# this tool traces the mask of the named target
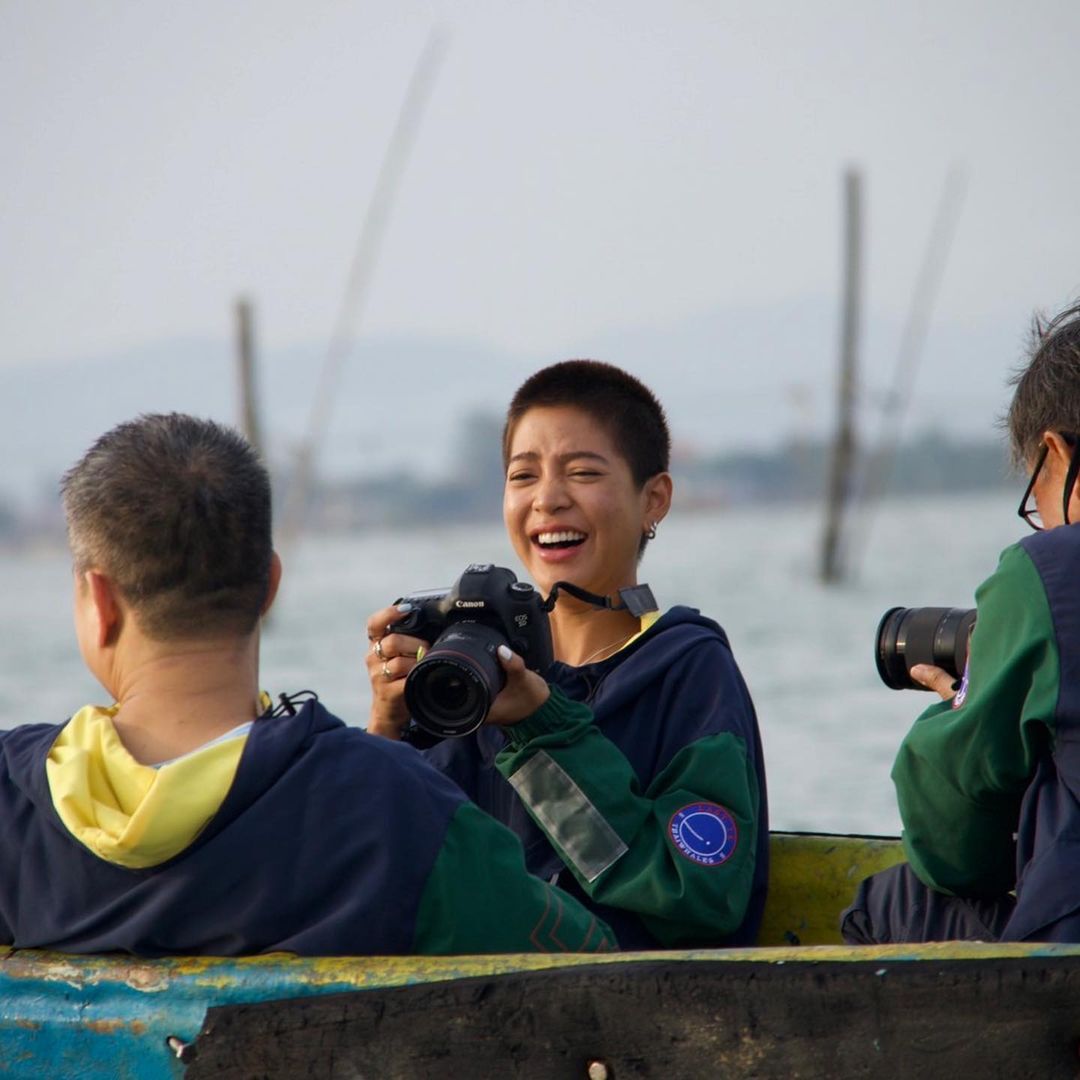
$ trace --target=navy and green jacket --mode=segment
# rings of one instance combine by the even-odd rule
[[[231,786],[216,814],[187,848],[161,864],[135,870],[105,860],[82,845],[63,827],[51,799],[44,761],[62,725],[27,725],[0,734],[0,818],[5,824],[0,849],[0,942],[24,948],[45,947],[72,952],[124,951],[141,955],[188,954],[237,955],[283,950],[308,955],[601,950],[614,945],[607,927],[576,901],[525,871],[520,843],[512,833],[480,811],[414,749],[349,727],[310,700],[295,716],[261,717],[252,728]]]
[[[768,831],[765,780],[761,744],[753,705],[722,628],[693,609],[675,606],[632,643],[606,660],[574,668],[557,662],[545,673],[553,692],[547,703],[533,715],[507,728],[484,727],[471,737],[445,741],[428,752],[432,760],[484,809],[511,827],[523,841],[529,870],[582,896],[615,931],[622,948],[747,944],[755,941],[766,892]]]
[[[893,770],[909,861],[920,878],[934,889],[958,895],[988,897],[1015,890],[1017,903],[1003,934],[1005,940],[1080,941],[1080,524],[1037,533],[1004,550],[997,571],[977,590],[977,619],[971,641],[968,669],[954,701],[935,704],[920,717],[902,745]]]

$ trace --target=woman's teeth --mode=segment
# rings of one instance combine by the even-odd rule
[[[539,533],[536,537],[536,541],[541,547],[564,546],[575,546],[583,542],[586,538],[585,534],[570,530]]]

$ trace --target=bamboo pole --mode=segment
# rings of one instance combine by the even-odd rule
[[[843,536],[844,513],[851,490],[856,454],[856,443],[854,414],[856,394],[858,341],[861,292],[861,242],[862,180],[858,170],[850,169],[844,175],[844,280],[841,319],[837,423],[827,492],[826,519],[822,548],[821,579],[828,585],[844,579]]]
[[[321,368],[303,440],[297,450],[287,489],[280,536],[283,549],[292,545],[299,533],[316,471],[318,455],[325,437],[345,360],[352,349],[366,304],[378,257],[397,193],[447,46],[447,35],[437,28],[432,31],[414,69],[385,154],[378,172],[374,189],[360,232],[329,346]]]
[[[947,175],[928,237],[927,244],[897,354],[891,385],[884,403],[881,430],[875,447],[868,457],[847,551],[849,564],[857,573],[860,560],[865,555],[877,510],[888,489],[905,417],[909,407],[934,309],[940,290],[967,189],[966,173],[955,165]]]

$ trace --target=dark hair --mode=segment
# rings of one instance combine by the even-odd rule
[[[208,420],[174,413],[141,416],[106,432],[62,479],[61,490],[76,570],[97,569],[108,575],[133,609],[141,628],[152,638],[167,640],[252,632],[259,619],[268,594],[272,559],[270,478],[254,450],[237,432]]]
[[[1038,452],[1043,433],[1049,430],[1064,433],[1080,433],[1080,305],[1074,305],[1046,321],[1040,314],[1034,317],[1031,330],[1028,363],[1009,380],[1016,388],[1007,416],[1007,422],[1014,464],[1022,468],[1029,465]]]
[[[669,469],[670,437],[664,411],[657,398],[642,382],[616,366],[595,360],[573,359],[551,365],[530,376],[515,393],[508,409],[503,434],[504,468],[509,460],[511,439],[517,422],[531,407],[572,406],[583,410],[607,430],[619,452],[629,464],[635,483],[640,487],[652,477]]]

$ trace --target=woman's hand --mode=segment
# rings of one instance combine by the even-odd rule
[[[367,635],[370,644],[366,659],[367,668],[372,690],[372,705],[367,729],[368,733],[399,740],[409,718],[404,698],[404,679],[416,664],[418,650],[427,645],[422,639],[394,633],[393,624],[402,618],[405,613],[393,606],[374,612],[367,620]]]
[[[937,692],[942,699],[947,701],[952,699],[957,692],[954,677],[942,668],[927,664],[916,664],[909,670],[912,679],[929,689]]]
[[[551,694],[546,682],[541,676],[527,668],[522,658],[504,645],[498,648],[499,659],[506,674],[507,680],[504,688],[494,700],[485,722],[501,725],[511,725],[530,715],[542,706]]]

